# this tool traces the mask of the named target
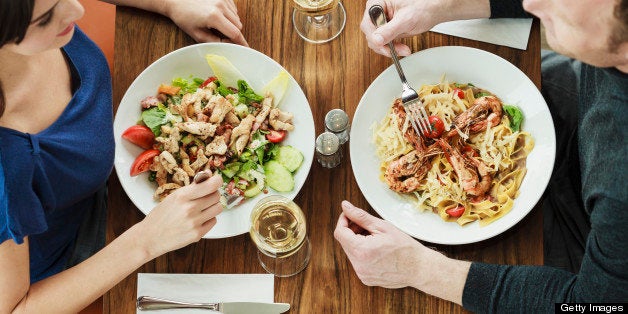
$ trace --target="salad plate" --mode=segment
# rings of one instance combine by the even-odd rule
[[[148,96],[154,96],[160,84],[168,84],[175,78],[189,79],[194,78],[206,78],[216,75],[206,60],[207,55],[223,56],[229,61],[254,91],[259,92],[281,73],[287,77],[284,93],[278,106],[283,111],[291,112],[294,116],[293,120],[294,130],[289,132],[282,144],[292,146],[301,152],[304,158],[300,168],[294,172],[294,188],[288,192],[279,192],[267,187],[268,193],[261,193],[230,209],[226,209],[217,216],[217,223],[203,238],[224,238],[238,235],[248,232],[250,227],[250,214],[258,199],[271,194],[280,194],[290,199],[295,197],[305,182],[313,160],[315,133],[313,117],[309,104],[302,90],[294,78],[278,63],[269,57],[251,48],[225,43],[201,43],[178,49],[160,58],[145,69],[129,87],[122,99],[115,116],[114,125],[115,149],[115,165],[116,173],[124,190],[136,207],[144,214],[148,214],[158,203],[153,197],[157,184],[149,181],[147,172],[134,176],[130,175],[131,165],[143,149],[122,138],[122,133],[131,126],[137,124],[141,114],[141,100]]]
[[[516,224],[527,215],[538,202],[544,191],[552,172],[555,155],[555,136],[553,123],[548,107],[540,92],[525,74],[511,63],[498,56],[488,52],[470,47],[444,46],[420,51],[402,59],[401,63],[410,85],[418,89],[422,85],[439,83],[444,77],[447,82],[469,83],[492,92],[500,98],[504,103],[518,106],[524,114],[522,129],[531,134],[535,144],[526,161],[527,173],[524,178],[511,211],[491,224],[481,227],[477,221],[461,226],[454,222],[443,221],[440,216],[428,211],[421,212],[409,201],[389,188],[383,181],[372,179],[380,176],[380,161],[375,151],[375,145],[372,140],[373,125],[380,122],[387,113],[394,99],[400,97],[401,91],[399,79],[393,66],[386,69],[374,80],[361,99],[353,118],[351,134],[361,136],[351,136],[350,147],[350,156],[354,174],[359,187],[368,202],[380,216],[411,236],[431,243],[452,245],[478,242],[500,234]]]

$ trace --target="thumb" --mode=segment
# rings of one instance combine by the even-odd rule
[[[396,20],[379,27],[372,34],[372,39],[375,44],[382,46],[384,46],[396,39],[402,31],[395,26]],[[405,44],[398,42],[393,43],[393,44],[397,54],[401,56],[407,56],[411,54],[411,49]],[[385,55],[390,56],[389,49],[386,47],[384,47],[381,53]]]
[[[375,233],[381,231],[378,227],[381,219],[375,217],[369,214],[365,211],[361,209],[356,207],[348,201],[343,201],[341,205],[344,213],[347,218],[351,221],[357,225],[361,227],[370,233]]]

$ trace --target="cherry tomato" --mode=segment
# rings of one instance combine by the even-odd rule
[[[203,88],[207,86],[210,83],[218,79],[216,78],[218,77],[212,76],[210,77],[204,81],[200,86],[199,84],[199,88]]]
[[[141,173],[148,171],[150,167],[153,162],[154,157],[159,155],[161,152],[156,149],[150,149],[143,152],[136,158],[131,167],[130,174],[132,176],[136,176]]]
[[[454,90],[453,88],[453,95],[459,96],[457,97],[460,99],[465,99],[465,92],[459,88],[455,88]]]
[[[450,208],[445,211],[449,216],[454,217],[461,217],[465,210],[464,206],[458,205],[460,206]]]
[[[272,143],[278,143],[282,141],[283,141],[286,135],[286,131],[284,130],[278,130],[280,131],[274,130],[270,130],[270,131],[267,135],[266,133],[266,138]]]
[[[430,130],[428,132],[424,132],[425,136],[426,136],[430,138],[436,138],[440,136],[443,132],[445,128],[444,123],[438,116],[429,116],[428,118]]]
[[[126,129],[122,134],[122,138],[126,139],[132,143],[145,149],[151,149],[154,143],[155,138],[154,134],[151,129],[145,126],[141,125],[134,125]]]

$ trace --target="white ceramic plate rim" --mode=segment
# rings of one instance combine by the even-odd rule
[[[526,117],[522,128],[531,134],[535,141],[535,146],[527,159],[527,172],[512,210],[502,218],[484,227],[475,222],[460,226],[454,222],[445,222],[436,214],[429,212],[420,212],[398,194],[390,190],[384,182],[372,179],[379,177],[379,163],[371,137],[371,126],[383,118],[395,97],[399,97],[401,90],[399,78],[393,66],[386,69],[377,77],[365,92],[354,115],[351,130],[350,153],[353,170],[358,185],[368,202],[382,218],[390,222],[406,233],[418,239],[432,243],[452,245],[478,242],[498,235],[515,225],[528,214],[541,197],[552,173],[555,154],[555,142],[554,127],[548,107],[540,92],[525,74],[511,63],[494,54],[475,48],[455,46],[445,46],[420,51],[402,59],[401,63],[410,85],[417,88],[424,84],[437,84],[444,74],[448,82],[472,83],[493,92],[506,103],[519,106]]]
[[[136,207],[146,215],[158,204],[152,197],[155,187],[147,178],[147,172],[132,178],[129,173],[130,168],[136,156],[141,153],[142,149],[121,138],[122,131],[136,123],[140,116],[140,100],[149,95],[154,95],[159,84],[169,82],[176,77],[188,78],[192,76],[201,78],[211,76],[213,72],[205,60],[205,55],[210,53],[224,56],[244,75],[251,87],[258,91],[284,69],[281,65],[269,57],[253,49],[237,45],[224,43],[201,43],[178,49],[160,58],[145,69],[129,87],[122,99],[114,120],[115,152],[115,168],[122,187]],[[304,154],[303,164],[294,175],[295,185],[291,192],[280,193],[268,188],[269,194],[261,193],[243,204],[223,212],[217,216],[217,224],[203,238],[224,238],[238,235],[248,232],[250,227],[249,215],[258,199],[268,195],[280,194],[293,200],[305,182],[313,160],[315,131],[312,113],[304,93],[294,78],[290,75],[288,88],[280,106],[282,110],[293,112],[294,118],[295,130],[289,133],[283,144],[294,146]]]

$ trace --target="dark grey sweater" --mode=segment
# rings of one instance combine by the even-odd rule
[[[614,69],[602,69],[583,64],[580,76],[578,147],[580,164],[581,194],[584,210],[590,221],[590,228],[580,271],[576,274],[546,266],[513,266],[472,263],[463,292],[463,307],[474,312],[487,313],[539,313],[554,312],[554,304],[568,302],[628,302],[628,186],[625,181],[628,177],[628,146],[627,139],[628,101],[628,75]],[[491,0],[492,17],[520,17],[523,13],[520,1]]]

